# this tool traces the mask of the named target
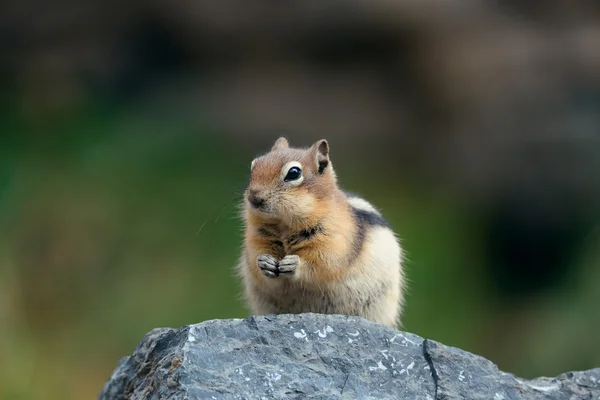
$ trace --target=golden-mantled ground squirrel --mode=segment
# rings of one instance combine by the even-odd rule
[[[403,254],[397,237],[378,210],[365,200],[340,190],[329,155],[329,146],[327,140],[320,140],[308,148],[291,148],[285,138],[279,138],[268,153],[253,160],[251,164],[250,183],[244,194],[244,216],[245,228],[244,245],[238,270],[244,285],[245,299],[254,314],[312,313],[353,315],[394,327],[399,326],[404,297]]]

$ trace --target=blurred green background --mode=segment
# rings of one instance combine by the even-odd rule
[[[104,2],[47,4],[36,0],[1,5],[0,32],[4,49],[0,70],[0,397],[8,399],[94,399],[121,357],[130,354],[146,332],[155,327],[176,327],[215,318],[241,318],[247,316],[234,270],[241,245],[240,198],[253,157],[267,150],[278,136],[287,136],[294,146],[307,146],[324,137],[330,141],[332,159],[343,188],[363,195],[383,211],[400,236],[407,255],[406,267],[410,285],[402,329],[485,356],[505,370],[526,378],[600,366],[600,117],[600,8],[596,2],[499,1],[486,3],[409,2],[244,4],[231,0],[220,3],[154,2]]]

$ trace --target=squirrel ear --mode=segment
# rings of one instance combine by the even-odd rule
[[[289,147],[289,144],[286,138],[282,137],[281,137],[277,139],[273,146],[271,150],[272,151],[283,149],[285,149]]]
[[[329,145],[327,140],[323,139],[316,142],[313,146],[314,151],[316,156],[316,160],[319,174],[322,174],[327,167],[328,167],[330,163],[329,152]]]

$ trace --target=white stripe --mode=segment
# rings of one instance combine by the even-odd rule
[[[381,215],[380,213],[375,207],[365,200],[361,198],[355,197],[351,198],[349,198],[348,201],[352,207],[361,210],[377,214],[377,215]]]

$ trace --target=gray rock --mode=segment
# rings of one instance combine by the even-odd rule
[[[154,329],[145,336],[131,356],[122,359],[99,395],[100,400],[135,399],[418,399],[482,399],[497,400],[520,399],[600,399],[600,368],[582,372],[570,372],[554,378],[522,379],[500,371],[492,362],[473,354],[407,333],[369,322],[361,318],[335,315],[302,314],[296,315],[261,316],[229,320],[213,320],[176,329],[162,328]]]

